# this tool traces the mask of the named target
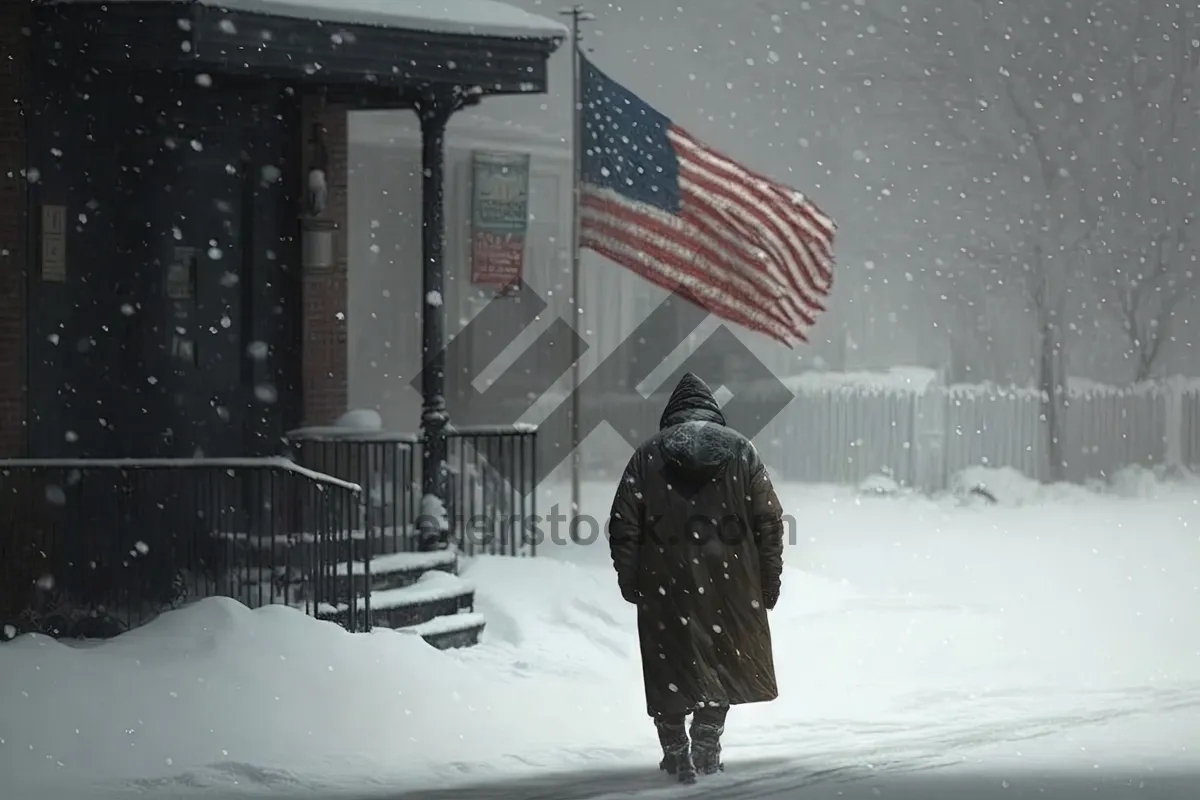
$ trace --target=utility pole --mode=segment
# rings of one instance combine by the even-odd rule
[[[582,305],[580,271],[580,191],[582,156],[581,95],[580,79],[581,45],[582,36],[581,23],[595,19],[593,15],[576,5],[560,11],[562,15],[570,17],[571,44],[572,130],[573,210],[571,244],[572,257],[571,280],[571,302],[574,310],[572,324],[577,336],[571,337],[572,358],[571,427],[571,499],[572,515],[569,521],[569,529],[572,541],[578,543],[578,520],[581,510],[581,399],[580,395],[582,354],[580,347],[581,326],[583,309]]]

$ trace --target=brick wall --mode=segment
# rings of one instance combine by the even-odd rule
[[[346,241],[348,192],[348,114],[345,107],[323,104],[315,98],[305,98],[302,109],[302,132],[304,139],[304,179],[306,185],[310,151],[309,142],[314,122],[320,122],[324,127],[330,162],[327,177],[329,192],[328,206],[322,217],[338,224],[335,236],[335,265],[328,269],[305,270],[303,278],[303,338],[302,371],[304,425],[323,425],[331,423],[347,410],[348,390],[347,310],[348,306],[347,255]]]
[[[26,186],[23,172],[25,165],[25,124],[20,102],[29,73],[29,47],[30,3],[25,0],[0,0],[0,457],[22,456],[25,424],[25,326],[26,260],[28,255]]]

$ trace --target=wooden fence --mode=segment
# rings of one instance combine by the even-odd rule
[[[781,481],[857,483],[872,475],[887,474],[902,484],[933,490],[944,488],[955,473],[969,466],[1012,467],[1034,478],[1047,479],[1049,470],[1040,400],[1033,392],[969,387],[934,388],[919,392],[842,388],[802,392],[753,439],[761,455]],[[1065,407],[1064,451],[1066,479],[1077,482],[1104,478],[1129,465],[1151,467],[1173,463],[1200,469],[1200,390],[1142,387],[1128,390],[1071,393]],[[657,430],[659,404],[611,397],[584,403],[584,415],[597,414],[630,441],[637,441]],[[592,474],[622,469],[630,451],[620,436],[592,436],[584,445],[584,461]],[[542,442],[570,441],[544,429]]]

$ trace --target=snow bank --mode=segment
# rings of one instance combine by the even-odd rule
[[[894,477],[884,474],[876,473],[868,476],[858,485],[858,491],[864,495],[885,496],[897,495],[902,492],[902,487]]]
[[[1060,485],[1047,486],[1025,475],[1015,468],[1007,467],[997,468],[981,466],[973,466],[960,471],[951,477],[949,489],[951,493],[962,499],[972,499],[976,498],[992,500],[1003,505],[1028,505],[1063,499],[1068,496],[1082,493],[1086,491],[1080,487]]]
[[[0,774],[5,775],[5,800],[125,796],[135,791],[179,795],[190,791],[309,793],[439,784],[451,776],[478,781],[494,774],[567,767],[619,766],[630,751],[654,752],[653,728],[645,717],[634,608],[621,600],[610,568],[555,560],[483,557],[472,560],[463,574],[477,589],[477,608],[489,623],[480,647],[441,653],[411,634],[382,630],[356,636],[282,606],[252,611],[228,599],[205,599],[107,643],[75,646],[27,635],[0,648]],[[848,591],[822,579],[795,582],[790,602],[832,609]]]
[[[939,371],[921,367],[895,367],[888,370],[871,372],[838,372],[812,371],[793,376],[781,377],[783,384],[796,393],[862,392],[889,393],[895,392],[921,394],[939,385]],[[1080,377],[1070,377],[1067,382],[1068,395],[1076,397],[1147,395],[1169,393],[1179,394],[1200,391],[1200,380],[1178,377],[1129,385],[1111,385]],[[944,387],[952,397],[987,395],[1036,399],[1041,393],[1034,387],[1006,385],[989,382],[967,384],[951,384]]]
[[[604,680],[627,681],[636,671],[640,689],[640,666],[634,661],[638,652],[635,609],[614,596],[615,584],[611,569],[549,559],[521,559],[482,557],[469,560],[462,574],[476,586],[476,608],[489,620],[481,645],[470,654],[475,658],[506,663],[518,673],[535,665],[555,671],[590,675]],[[623,665],[622,674],[607,676],[615,661]],[[644,703],[636,693],[626,698]],[[605,548],[607,543],[602,539],[594,547]]]
[[[1162,466],[1154,469],[1134,465],[1125,468],[1114,474],[1110,480],[1108,489],[1115,495],[1128,498],[1157,499],[1184,493],[1193,493],[1200,498],[1200,476],[1183,467]]]
[[[254,784],[281,789],[312,783],[315,776],[335,777],[348,771],[385,769],[398,760],[412,760],[412,741],[439,732],[422,757],[454,758],[454,741],[471,735],[458,690],[474,681],[470,670],[410,635],[386,631],[356,636],[280,605],[252,611],[229,599],[206,599],[99,646],[68,646],[40,636],[24,636],[0,648],[0,708],[0,771],[10,780],[68,799],[55,785],[117,786],[135,775],[141,788],[206,787]],[[308,776],[296,775],[296,765],[307,765]]]
[[[950,493],[961,499],[997,503],[1008,506],[1028,506],[1087,503],[1108,495],[1133,499],[1156,499],[1183,495],[1200,497],[1200,478],[1181,467],[1162,467],[1151,469],[1134,465],[1119,470],[1106,482],[1094,480],[1083,486],[1069,483],[1042,484],[1011,467],[995,468],[980,466],[969,467],[955,474],[950,480]]]
[[[480,669],[473,658],[437,651],[410,634],[382,630],[356,636],[282,606],[252,611],[228,599],[206,599],[107,643],[85,647],[64,645],[40,636],[24,636],[0,648],[0,774],[5,775],[5,800],[52,796],[65,800],[142,790],[162,792],[201,788],[294,790],[330,790],[373,783],[394,788],[427,773],[430,780],[465,755],[478,762],[501,758],[515,736],[532,749],[556,750],[562,741],[586,742],[595,729],[596,716],[622,699],[604,696],[580,698],[578,685],[539,668],[536,657],[498,669]],[[562,712],[572,707],[587,711],[580,718]]]
[[[604,537],[590,545],[546,545],[540,558],[479,557],[466,562],[463,574],[488,625],[479,647],[441,653],[410,634],[382,630],[356,636],[281,606],[253,611],[227,600],[206,599],[101,645],[69,646],[31,635],[0,647],[0,767],[6,800],[154,797],[391,797],[417,787],[487,781],[509,774],[653,765],[656,742],[644,709],[634,608],[620,600]],[[726,736],[726,758],[732,762],[775,756],[797,761],[797,782],[816,758],[853,761],[886,751],[890,760],[954,757],[990,743],[1021,740],[1032,750],[1065,719],[1076,729],[1200,701],[1200,655],[1194,645],[1200,610],[1194,566],[1200,559],[1195,532],[1200,486],[1181,482],[1150,499],[1090,493],[1087,503],[1067,503],[1047,492],[1042,501],[972,508],[918,495],[867,498],[850,488],[779,486],[784,509],[800,523],[786,549],[782,597],[771,618],[780,700],[734,710]],[[1111,736],[1088,745],[1108,765],[1131,749],[1154,745],[1154,728],[1115,726]],[[584,485],[584,512],[603,519],[612,483]],[[1003,473],[983,476],[1018,497],[1030,487]]]
[[[1067,379],[1067,395],[1074,398],[1143,396],[1152,395],[1179,395],[1184,393],[1200,391],[1200,380],[1176,377],[1133,384],[1106,384],[1086,378],[1072,376]],[[980,395],[1018,398],[1035,400],[1041,397],[1041,391],[1031,386],[1004,385],[991,382],[970,384],[952,384],[946,387],[951,397],[963,397]]]
[[[923,393],[938,381],[938,370],[918,367],[896,367],[885,371],[873,372],[833,372],[813,371],[781,378],[782,383],[795,393],[855,392],[900,392]]]

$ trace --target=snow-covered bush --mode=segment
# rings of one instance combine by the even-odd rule
[[[859,485],[858,490],[860,494],[879,496],[894,496],[902,492],[902,487],[894,478],[887,474],[875,473],[864,479]]]
[[[1138,465],[1132,465],[1118,471],[1110,477],[1107,488],[1110,492],[1119,496],[1131,498],[1158,498],[1166,492],[1183,487],[1200,489],[1200,476],[1181,466],[1160,465],[1151,469]]]
[[[1043,489],[1037,482],[1011,467],[997,468],[974,466],[962,470],[953,476],[950,482],[950,492],[962,502],[1013,505],[1023,505],[1037,500]]]

